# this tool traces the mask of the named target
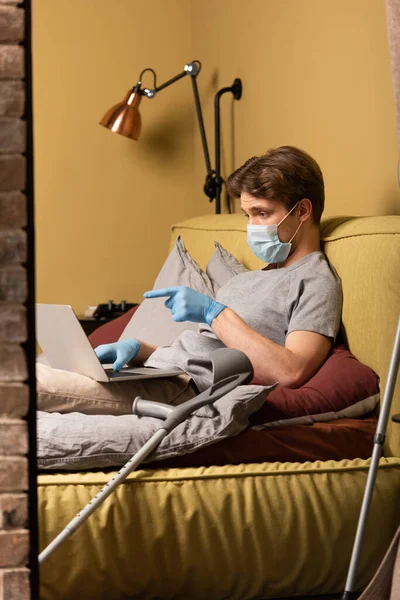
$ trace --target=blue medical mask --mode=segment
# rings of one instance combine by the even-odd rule
[[[284,243],[279,239],[278,232],[278,227],[296,207],[300,203],[298,202],[278,224],[268,225],[247,225],[247,240],[251,249],[256,256],[265,262],[270,263],[280,263],[285,261],[289,255],[292,245],[292,241],[303,223],[301,222],[289,242]]]

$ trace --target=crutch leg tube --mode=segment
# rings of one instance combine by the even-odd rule
[[[361,508],[349,569],[342,600],[352,600],[356,594],[354,590],[357,571],[368,514],[372,498],[375,481],[380,457],[381,457],[386,435],[386,430],[393,396],[399,367],[400,355],[400,318],[399,318],[388,374],[385,390],[382,402],[374,441],[374,445],[371,462],[368,473],[367,481]]]
[[[132,408],[133,413],[139,416],[148,416],[160,419],[164,422],[155,433],[146,443],[97,494],[67,525],[61,532],[39,555],[39,563],[42,564],[71,534],[75,532],[133,470],[140,465],[143,460],[148,457],[161,442],[164,437],[196,410],[206,405],[211,404],[238,386],[248,384],[254,377],[252,364],[246,355],[239,350],[227,348],[222,348],[210,354],[213,372],[213,382],[212,386],[197,396],[176,407],[143,399],[138,397],[134,400]]]

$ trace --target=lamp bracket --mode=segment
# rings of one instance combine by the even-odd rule
[[[232,92],[235,99],[238,100],[241,98],[242,94],[242,84],[241,80],[242,79],[236,78],[235,79],[232,86]]]
[[[217,176],[215,170],[213,170],[207,174],[203,188],[204,192],[211,203],[216,197],[218,188],[220,189],[225,182],[221,176]]]
[[[143,95],[150,99],[154,98],[156,94],[157,90],[155,89],[154,89],[145,88],[141,90],[141,95]]]
[[[201,64],[197,61],[193,61],[189,63],[187,63],[184,67],[184,71],[189,75],[193,77],[196,77],[200,71],[201,67]]]

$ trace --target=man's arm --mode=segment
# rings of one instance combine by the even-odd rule
[[[127,363],[127,366],[136,367],[142,365],[151,355],[158,347],[154,345],[149,344],[140,340],[136,340],[140,343],[140,349],[137,356]]]
[[[294,388],[303,385],[320,368],[327,356],[331,347],[331,338],[309,331],[293,331],[287,336],[285,346],[281,346],[264,337],[251,328],[231,309],[225,308],[212,322],[212,329],[221,341],[228,347],[239,349],[245,353],[253,364],[255,382],[265,385],[270,385],[278,381],[281,386]]]
[[[299,329],[291,332],[287,337],[285,347],[279,345],[264,337],[248,326],[233,310],[205,295],[185,286],[153,290],[144,294],[145,298],[169,297],[165,304],[172,311],[172,319],[179,322],[188,320],[199,323],[206,323],[211,326],[218,338],[228,347],[239,349],[248,356],[253,365],[255,376],[255,381],[268,385],[278,382],[283,387],[298,387],[307,381],[318,369],[322,364],[327,356],[331,346],[331,338],[317,333]]]

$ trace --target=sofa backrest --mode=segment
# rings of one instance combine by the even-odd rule
[[[343,326],[350,350],[359,360],[373,368],[381,378],[381,397],[384,390],[400,309],[400,216],[379,216],[375,217],[340,217],[323,220],[321,226],[322,248],[342,279],[344,300],[343,311]],[[214,250],[214,240],[218,242],[248,268],[253,269],[261,268],[265,264],[252,254],[246,240],[246,220],[242,215],[208,215],[187,220],[172,226],[171,246],[179,234],[186,247],[203,270]],[[385,448],[386,456],[400,456],[400,425],[389,420]],[[400,413],[400,381],[395,390],[391,414]]]

